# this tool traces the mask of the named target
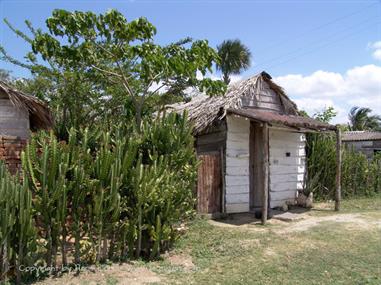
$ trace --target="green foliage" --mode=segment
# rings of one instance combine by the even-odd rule
[[[366,108],[354,107],[350,110],[349,115],[349,129],[352,131],[373,130],[381,130],[381,117],[377,115],[371,115],[369,114],[373,111],[369,108]]]
[[[209,46],[206,40],[193,40],[188,38],[166,45],[159,45],[154,42],[156,28],[144,17],[129,22],[120,12],[113,10],[98,15],[91,12],[56,10],[46,22],[48,32],[33,28],[28,21],[27,24],[31,37],[13,27],[6,21],[9,28],[30,44],[33,51],[26,56],[27,63],[22,63],[9,56],[4,49],[0,47],[3,59],[30,69],[36,76],[33,80],[27,81],[25,89],[37,85],[50,103],[56,114],[58,133],[67,140],[66,129],[73,127],[77,128],[87,126],[93,121],[104,123],[111,120],[110,125],[122,119],[131,119],[131,114],[140,128],[143,113],[155,111],[151,104],[146,108],[146,99],[168,93],[167,100],[179,100],[178,94],[188,87],[195,87],[211,95],[224,93],[226,87],[224,83],[207,78],[199,79],[198,74],[206,75],[219,60],[217,52]],[[37,61],[41,56],[43,63]]]
[[[335,193],[336,165],[336,137],[332,134],[307,134],[307,177],[304,191],[308,194],[309,192],[313,192],[318,199],[332,199]],[[343,197],[371,195],[381,191],[380,177],[381,169],[381,161],[380,156],[375,156],[373,160],[368,160],[365,155],[350,148],[344,146],[342,153],[342,193]],[[331,106],[315,114],[313,118],[328,123],[336,116],[336,112]],[[337,127],[343,128],[342,125]],[[357,110],[356,108],[351,110]]]
[[[251,63],[250,56],[251,58],[251,53],[249,49],[243,44],[242,44],[240,40],[226,40],[217,47],[219,58],[220,56],[220,61],[217,65],[217,69],[218,69],[222,72],[224,81],[228,85],[230,81],[230,75],[239,74],[243,71],[249,68]]]
[[[27,180],[24,176],[23,183],[19,182],[18,176],[11,176],[6,169],[5,165],[0,160],[0,283],[5,282],[10,275],[11,270],[13,272],[17,281],[20,282],[21,278],[20,265],[27,266],[33,264],[33,256],[35,249],[36,230],[34,226],[32,211],[32,194],[29,189]]]
[[[135,128],[124,124],[118,125],[107,131],[97,129],[80,131],[70,130],[67,142],[57,140],[53,133],[40,133],[32,137],[22,156],[24,177],[23,184],[19,183],[17,177],[12,177],[0,166],[0,207],[1,227],[0,232],[2,255],[5,247],[10,259],[21,264],[37,264],[49,266],[64,265],[73,257],[75,263],[86,263],[103,262],[109,259],[116,260],[124,260],[128,258],[157,258],[161,252],[169,247],[178,238],[177,225],[194,214],[194,201],[193,192],[196,175],[197,163],[193,146],[193,137],[185,116],[162,114],[153,120],[144,121],[140,133]],[[23,196],[23,204],[19,204],[17,193]],[[31,245],[34,240],[38,241],[33,249]],[[73,241],[74,247],[69,246],[69,239]],[[19,242],[23,243],[19,253]]]
[[[306,192],[312,191],[318,199],[332,199],[335,193],[336,157],[336,141],[334,135],[313,134],[309,134],[307,141],[307,171],[308,175]],[[381,182],[380,178],[381,168],[381,157],[376,155],[372,160],[368,160],[365,155],[350,148],[344,148],[342,155],[342,194],[344,198],[356,196],[368,196],[381,192]]]
[[[329,123],[337,114],[337,113],[331,105],[330,107],[328,107],[319,112],[315,113],[313,116],[314,118],[322,122]]]

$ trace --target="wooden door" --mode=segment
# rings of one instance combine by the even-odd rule
[[[221,156],[220,152],[212,152],[210,153],[205,153],[198,155],[200,162],[198,170],[197,198],[197,211],[200,213],[207,214],[220,213],[222,204],[222,180],[221,173],[222,167],[221,160]]]
[[[262,153],[263,153],[264,141],[263,135],[262,128],[260,124],[256,122],[250,122],[250,141],[249,145],[250,151],[250,157],[249,161],[250,165],[250,211],[256,212],[262,208],[263,194],[263,181],[264,177],[263,168],[263,162],[264,164]]]

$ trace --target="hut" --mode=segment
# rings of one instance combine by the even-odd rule
[[[31,131],[35,131],[39,129],[50,129],[53,123],[52,117],[47,105],[35,97],[30,96],[16,90],[6,83],[1,81],[0,82],[0,159],[5,161],[10,171],[15,173],[20,166],[20,154],[28,139]]]
[[[198,172],[197,193],[197,212],[218,216],[222,213],[260,212],[264,223],[267,218],[268,208],[280,207],[285,204],[294,203],[299,191],[303,189],[306,169],[305,164],[305,144],[307,132],[322,132],[337,131],[336,127],[313,119],[304,117],[299,114],[296,104],[286,95],[283,89],[272,81],[269,74],[263,72],[255,76],[229,86],[225,95],[209,97],[202,94],[196,94],[190,102],[170,105],[169,109],[179,113],[187,110],[189,119],[194,125],[195,146],[198,157],[201,161]],[[340,159],[340,150],[337,157]],[[340,197],[338,192],[337,202]],[[338,187],[340,182],[338,177]]]
[[[349,131],[343,133],[342,139],[343,143],[346,147],[351,148],[366,155],[368,159],[372,159],[376,153],[381,153],[381,132],[371,131]]]

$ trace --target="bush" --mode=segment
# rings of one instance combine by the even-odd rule
[[[335,136],[328,134],[309,134],[307,137],[307,175],[306,192],[313,191],[316,199],[333,199],[335,191],[336,159],[336,145]],[[372,160],[368,160],[364,154],[344,146],[342,152],[342,194],[343,198],[358,196],[367,196],[381,192],[381,155],[376,155]]]
[[[196,175],[197,162],[193,146],[193,138],[185,116],[171,115],[161,116],[154,120],[145,122],[139,132],[127,126],[117,126],[108,131],[95,130],[71,131],[67,142],[59,142],[53,134],[40,133],[32,138],[23,155],[24,185],[7,174],[7,179],[13,183],[9,195],[13,195],[21,187],[33,200],[29,199],[27,211],[31,220],[35,221],[32,228],[35,238],[39,241],[35,248],[29,248],[25,252],[34,257],[31,262],[55,267],[59,263],[64,265],[68,264],[68,256],[73,257],[75,263],[101,262],[108,259],[123,260],[127,258],[156,258],[161,252],[169,247],[178,236],[177,225],[194,214],[194,201],[193,192]],[[6,235],[15,240],[19,240],[17,233],[1,233],[0,237]],[[5,208],[12,204],[1,196],[0,201]],[[17,211],[9,216],[17,219]],[[58,261],[59,251],[62,261]]]

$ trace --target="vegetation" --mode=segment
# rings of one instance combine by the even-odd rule
[[[251,53],[249,49],[243,44],[242,44],[240,40],[226,40],[217,47],[219,58],[220,56],[220,63],[217,64],[217,69],[221,71],[223,75],[223,79],[226,85],[230,83],[230,76],[235,74],[239,74],[243,71],[249,68],[251,63]]]
[[[374,130],[381,130],[381,117],[377,115],[371,115],[369,114],[373,111],[369,108],[359,107],[353,107],[350,111],[348,116],[349,118],[349,129],[352,131]]]
[[[149,264],[150,269],[166,277],[166,284],[176,284],[176,280],[181,280],[181,283],[192,284],[277,284],[377,284],[381,283],[379,266],[381,245],[379,236],[381,231],[376,225],[380,217],[381,198],[378,196],[371,199],[349,200],[350,204],[344,202],[342,206],[344,212],[349,212],[348,217],[358,215],[353,210],[353,205],[364,210],[369,205],[373,206],[362,212],[360,221],[375,225],[364,228],[357,225],[357,220],[342,222],[333,222],[341,215],[331,216],[332,212],[326,211],[321,221],[303,230],[289,230],[291,223],[269,223],[268,228],[264,229],[259,225],[231,226],[229,220],[223,221],[217,226],[202,220],[195,221],[191,226],[185,237],[178,241],[174,254],[189,255],[194,265],[191,271],[180,264],[174,264],[167,260],[157,263]],[[319,210],[310,213],[305,220],[313,219],[318,222],[323,210]],[[301,221],[293,223],[296,225]]]
[[[333,199],[335,190],[336,148],[336,137],[332,134],[307,134],[307,181],[305,189],[306,195],[310,192],[314,192],[315,197],[319,199]],[[342,154],[342,194],[344,198],[356,196],[372,195],[376,193],[381,193],[381,184],[380,180],[381,166],[381,155],[376,155],[370,162],[365,155],[350,148],[344,147]],[[322,112],[315,114],[314,117],[319,120],[325,122],[330,122],[336,114],[333,108],[328,108]]]
[[[53,133],[47,134],[42,133],[32,138],[23,155],[24,182],[21,186],[16,177],[12,177],[1,168],[1,186],[0,215],[4,224],[0,230],[2,253],[0,260],[5,260],[11,266],[2,266],[2,280],[13,273],[9,269],[19,265],[38,264],[56,268],[58,264],[67,265],[69,258],[77,263],[85,263],[89,264],[109,260],[124,260],[128,258],[156,258],[175,241],[178,235],[176,226],[193,215],[194,204],[193,189],[196,176],[196,160],[193,148],[193,137],[184,117],[172,114],[143,123],[140,133],[134,128],[120,125],[108,132],[100,130],[95,132],[71,130],[68,142],[59,142]],[[28,264],[24,263],[23,251],[28,255]],[[30,241],[36,241],[33,248],[29,246]]]
[[[217,222],[196,219],[189,224],[189,229],[176,243],[175,249],[160,260],[147,263],[138,262],[123,266],[113,265],[104,270],[98,267],[97,272],[84,272],[77,277],[71,275],[56,279],[49,279],[40,284],[88,284],[92,281],[98,284],[119,284],[142,283],[151,277],[149,281],[158,284],[295,284],[360,284],[377,285],[381,283],[380,256],[381,245],[379,221],[381,217],[381,195],[370,198],[350,199],[342,201],[341,213],[333,212],[333,203],[316,204],[316,208],[304,214],[304,219],[292,222],[293,223],[270,220],[266,227],[253,223],[245,223],[251,218],[246,216],[246,222],[242,222],[238,217]]]
[[[33,75],[32,79],[13,81],[17,87],[46,101],[56,116],[55,130],[49,133],[42,132],[34,135],[22,155],[22,175],[11,176],[0,162],[0,282],[11,280],[17,283],[36,277],[36,272],[21,272],[20,266],[43,266],[56,268],[61,265],[90,264],[137,259],[158,259],[179,237],[178,226],[194,215],[194,189],[197,167],[191,126],[187,125],[187,117],[174,114],[167,115],[159,112],[162,105],[186,99],[183,90],[193,86],[210,95],[223,94],[232,74],[238,74],[250,66],[250,51],[238,40],[224,41],[215,52],[206,42],[187,38],[164,46],[155,43],[156,28],[145,18],[129,21],[115,9],[100,15],[88,12],[56,10],[46,22],[47,32],[35,28],[26,20],[30,36],[16,29],[6,20],[8,27],[28,43],[32,50],[23,62],[13,58],[0,46],[2,59],[29,69]],[[270,246],[270,233],[256,233],[253,237],[247,233],[215,228],[202,221],[196,221],[187,236],[178,243],[180,249],[189,250],[200,268],[213,272],[221,264],[222,272],[230,272],[225,284],[252,282],[253,268],[262,270],[256,275],[265,283],[280,282],[273,273],[285,273],[283,267],[310,269],[296,260],[308,257],[305,252],[296,252],[289,256],[286,250],[277,247],[283,259],[267,257],[262,247],[237,245],[237,238],[260,239],[264,246]],[[317,198],[331,198],[334,190],[335,148],[334,139],[328,135],[308,135],[308,176],[306,191],[315,191]],[[381,156],[369,161],[361,154],[345,149],[343,156],[343,197],[381,193]],[[370,110],[361,108],[353,111],[352,127],[366,129],[379,127],[379,117],[369,115]],[[216,283],[221,276],[202,271],[192,275],[180,275],[190,282]],[[215,63],[221,72],[225,83],[205,77]],[[370,250],[380,250],[372,238],[366,257],[355,252],[363,262],[372,262],[374,258]],[[333,108],[315,115],[321,121],[329,122],[335,114]],[[302,240],[295,235],[296,243],[277,238],[275,243],[290,248]],[[245,268],[238,266],[237,272],[222,262],[227,257],[235,264],[245,264]],[[12,81],[9,72],[0,70],[0,79]],[[306,236],[319,242],[319,234]],[[363,278],[361,274],[352,277],[357,281]],[[373,267],[363,270],[371,272]]]
[[[205,76],[207,72],[212,72],[213,63],[218,63],[219,59],[217,52],[209,46],[206,40],[183,39],[165,46],[155,44],[154,39],[156,28],[144,17],[129,22],[120,12],[113,10],[97,15],[91,12],[70,12],[63,10],[55,10],[52,15],[46,22],[48,32],[33,28],[30,22],[26,21],[31,37],[16,29],[7,21],[8,26],[31,46],[33,52],[28,53],[26,63],[20,62],[8,55],[4,49],[0,48],[3,59],[30,69],[36,78],[26,82],[26,89],[33,91],[48,101],[55,112],[59,134],[72,127],[78,128],[88,126],[94,122],[117,121],[131,121],[131,117],[135,119],[136,124],[140,127],[145,108],[149,107],[145,103],[148,98],[159,96],[167,90],[171,94],[189,86],[197,87],[208,94],[224,94],[225,84],[221,81],[208,78],[199,79],[198,72]],[[41,56],[43,62],[38,61]],[[149,100],[155,102],[159,100]]]

